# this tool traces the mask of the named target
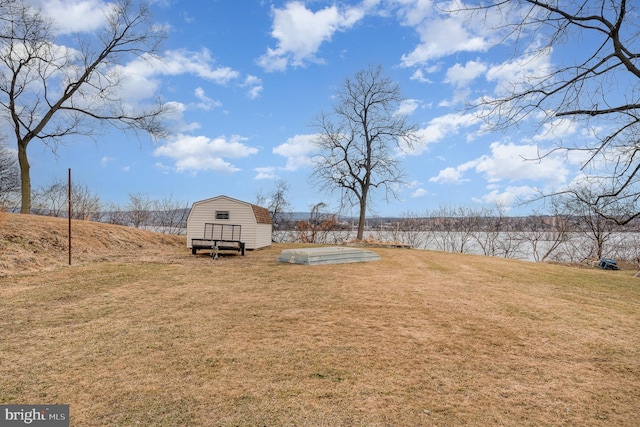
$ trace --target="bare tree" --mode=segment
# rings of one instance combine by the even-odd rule
[[[437,210],[430,213],[429,223],[428,227],[432,235],[434,244],[439,250],[451,252],[468,253],[473,252],[472,247],[474,239],[474,234],[478,229],[478,215],[472,208],[460,207],[442,206]]]
[[[88,220],[99,220],[100,214],[101,204],[99,196],[91,192],[88,186],[81,184],[77,184],[72,186],[72,217],[77,219]]]
[[[287,194],[289,190],[289,184],[284,180],[282,179],[277,181],[272,191],[267,195],[263,195],[262,192],[258,193],[256,197],[256,204],[267,208],[270,213],[273,225],[274,239],[277,231],[283,230],[290,221],[290,205],[287,199]]]
[[[431,239],[431,233],[427,232],[427,223],[426,219],[418,214],[411,212],[407,212],[402,214],[400,219],[389,227],[385,231],[381,233],[381,237],[394,243],[406,244],[413,248],[425,248]]]
[[[102,221],[111,224],[126,226],[130,225],[129,224],[129,213],[120,206],[112,202],[106,209],[106,211],[102,217]]]
[[[69,192],[68,183],[60,180],[55,180],[52,184],[36,189],[33,194],[34,204],[34,212],[43,215],[58,217],[68,217],[68,200]],[[72,218],[84,220],[97,219],[99,215],[101,206],[99,196],[91,192],[89,188],[83,184],[74,184],[71,188],[72,210]]]
[[[148,195],[137,193],[131,193],[129,196],[129,202],[125,208],[128,225],[138,228],[145,227],[151,225],[150,221],[153,204]]]
[[[370,193],[374,189],[384,189],[386,196],[390,194],[395,195],[395,186],[402,182],[402,173],[398,158],[392,151],[395,148],[412,145],[415,139],[416,127],[408,123],[405,116],[398,113],[398,107],[402,100],[399,86],[384,75],[381,67],[370,66],[365,70],[359,71],[351,78],[346,79],[342,88],[337,94],[337,101],[333,108],[333,116],[322,114],[317,121],[318,135],[315,142],[321,153],[316,157],[311,180],[325,190],[341,192],[343,204],[359,207],[359,221],[356,239],[362,239]]]
[[[166,234],[180,235],[186,233],[187,220],[189,213],[189,206],[188,202],[182,202],[173,198],[173,195],[159,200],[155,200],[151,202],[152,216],[151,220],[154,231]]]
[[[495,213],[489,209],[470,209],[469,213],[472,224],[475,224],[471,232],[472,238],[475,243],[481,250],[483,255],[490,256],[500,256],[501,239],[505,237],[504,233],[505,225],[504,211],[498,208]]]
[[[539,262],[543,262],[551,258],[556,251],[569,241],[569,221],[554,208],[551,215],[543,215],[536,213],[530,215],[523,219],[522,227],[517,231],[516,236],[523,244],[530,247],[530,253],[534,261]]]
[[[20,187],[19,170],[15,156],[10,150],[0,143],[0,209],[9,207],[14,201],[16,196],[19,192]]]
[[[299,221],[296,225],[296,240],[303,243],[326,243],[328,234],[336,228],[336,215],[324,212],[328,204],[320,202],[312,206],[309,219],[307,220]]]
[[[67,215],[68,203],[68,189],[67,185],[61,181],[57,180],[54,183],[34,189],[32,196],[32,212],[36,214],[57,217],[62,217]]]
[[[599,198],[595,189],[587,184],[583,184],[575,187],[571,193],[567,193],[557,197],[557,201],[560,210],[570,223],[570,228],[585,237],[577,241],[574,251],[582,256],[578,261],[598,260],[603,257],[606,245],[618,228],[616,222],[608,218],[613,213],[608,209],[615,209],[608,203],[607,210],[598,205],[598,199],[602,204],[603,200]],[[607,215],[600,215],[601,212]]]
[[[122,75],[116,70],[125,60],[154,54],[164,35],[150,20],[150,9],[144,1],[116,0],[105,16],[106,24],[97,34],[77,35],[75,46],[64,47],[57,43],[54,24],[46,19],[27,0],[2,0],[0,6],[0,107],[17,145],[21,182],[21,213],[31,213],[31,191],[30,170],[27,149],[32,141],[38,140],[54,150],[62,140],[79,135],[92,137],[100,130],[99,124],[108,124],[125,131],[143,131],[153,135],[161,135],[163,130],[159,120],[166,107],[160,103],[145,109],[133,107],[124,103],[119,91]]]
[[[613,218],[619,223],[626,223],[640,215],[640,111],[640,10],[635,2],[627,0],[591,0],[569,1],[547,0],[496,0],[464,11],[473,13],[474,18],[502,24],[495,31],[501,31],[505,42],[512,42],[516,49],[515,56],[532,59],[547,54],[569,40],[589,40],[573,51],[571,56],[565,56],[558,65],[540,69],[507,87],[499,97],[484,97],[477,107],[496,128],[518,126],[528,117],[552,127],[564,120],[577,122],[593,136],[584,140],[594,142],[558,141],[557,147],[541,157],[558,150],[581,151],[583,160],[582,169],[602,179],[605,184],[593,200],[592,209],[595,213],[606,216],[607,212],[598,210],[610,200],[626,200],[636,208],[626,216]]]
[[[287,199],[289,188],[289,186],[285,180],[278,180],[274,189],[270,195],[267,207],[271,215],[272,221],[277,229],[280,229],[287,219],[290,212],[291,207]]]

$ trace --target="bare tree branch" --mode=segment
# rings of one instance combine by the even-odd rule
[[[521,58],[525,53],[529,59],[548,54],[568,40],[589,40],[590,44],[575,52],[575,58],[563,58],[559,65],[548,69],[535,70],[497,96],[485,96],[471,106],[496,129],[519,127],[525,120],[534,119],[541,125],[552,126],[562,119],[573,121],[594,137],[568,141],[558,140],[555,148],[541,157],[560,150],[585,152],[589,154],[581,165],[584,173],[594,173],[600,177],[598,189],[602,192],[591,201],[601,206],[608,199],[624,197],[628,201],[639,198],[640,191],[638,175],[640,168],[635,148],[640,130],[640,11],[636,3],[625,0],[501,0],[484,5],[462,9],[479,19],[486,19],[490,14],[500,16],[502,24],[496,31],[501,31],[505,40],[513,43],[516,48],[513,58]],[[640,206],[636,205],[634,211],[640,213]],[[639,215],[629,215],[628,221]],[[540,113],[542,119],[533,116]],[[530,43],[534,38],[537,44]]]
[[[122,78],[117,71],[119,65],[132,58],[153,56],[165,35],[152,24],[149,7],[145,1],[117,0],[106,17],[106,25],[96,35],[76,36],[77,45],[74,49],[57,45],[52,23],[46,20],[30,3],[23,0],[4,0],[0,4],[0,110],[4,110],[16,142],[21,173],[22,213],[29,213],[31,209],[30,167],[26,149],[35,138],[54,150],[58,144],[74,135],[93,136],[101,129],[95,124],[107,124],[123,131],[144,132],[154,137],[165,134],[161,119],[168,107],[160,102],[145,107],[126,105],[120,94]]]

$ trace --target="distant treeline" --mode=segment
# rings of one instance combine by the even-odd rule
[[[502,206],[486,208],[458,207],[444,207],[419,213],[409,212],[397,217],[370,217],[365,224],[368,238],[398,243],[416,248],[431,248],[454,252],[465,252],[513,258],[524,258],[539,261],[557,260],[577,262],[589,262],[614,254],[625,260],[640,260],[640,242],[635,242],[640,234],[640,222],[637,218],[621,225],[613,218],[601,215],[590,206],[574,198],[562,198],[551,204],[550,212],[536,213],[526,216],[508,216]],[[72,189],[71,217],[77,219],[109,223],[146,229],[169,234],[185,234],[191,203],[170,197],[155,199],[143,194],[129,194],[127,204],[104,203],[84,185],[74,185]],[[341,244],[351,239],[358,224],[356,218],[325,211],[327,204],[319,203],[309,212],[271,212],[273,223],[273,241]],[[51,216],[68,217],[68,185],[63,181],[34,190],[32,213]],[[17,207],[5,201],[3,209],[17,212]]]

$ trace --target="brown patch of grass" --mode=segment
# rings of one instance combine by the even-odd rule
[[[0,277],[30,271],[39,271],[57,268],[68,264],[69,242],[68,219],[41,216],[0,213]],[[72,220],[72,264],[79,265],[90,262],[121,257],[153,256],[164,251],[167,246],[185,246],[185,237],[160,234],[133,228],[86,221]]]
[[[58,267],[0,278],[3,302],[0,306],[0,403],[70,403],[72,425],[345,425],[393,425],[636,426],[640,407],[640,283],[627,272],[612,272],[427,251],[375,249],[383,260],[369,263],[308,266],[274,262],[283,246],[213,259],[205,255],[192,256],[185,246],[148,246],[152,255],[131,247],[70,267]]]

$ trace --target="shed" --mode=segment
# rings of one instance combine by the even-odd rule
[[[272,237],[272,223],[269,211],[265,208],[235,199],[227,196],[222,195],[210,199],[194,202],[190,211],[187,221],[187,247],[194,250],[193,239],[211,239],[204,233],[211,233],[212,225],[215,233],[224,233],[223,240],[237,240],[243,242],[244,248],[252,250],[270,246]]]

